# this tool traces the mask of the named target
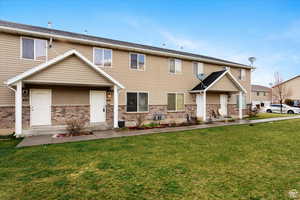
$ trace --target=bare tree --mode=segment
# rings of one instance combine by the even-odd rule
[[[276,72],[274,75],[274,81],[272,89],[272,95],[275,100],[280,103],[281,108],[280,109],[281,114],[282,112],[282,105],[284,101],[289,95],[289,91],[285,84],[283,84],[284,81],[282,77],[279,73],[280,72]]]

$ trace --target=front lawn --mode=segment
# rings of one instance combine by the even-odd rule
[[[269,123],[256,124],[252,126],[246,125],[222,127],[182,132],[148,135],[53,145],[15,149],[18,140],[0,141],[0,199],[6,200],[59,199],[134,199],[138,200],[147,199],[201,199],[248,200],[289,199],[288,192],[293,189],[300,190],[300,119]]]
[[[253,117],[249,117],[245,119],[255,120],[260,119],[272,118],[283,117],[288,117],[297,115],[295,114],[288,114],[272,113],[258,113],[257,116]]]

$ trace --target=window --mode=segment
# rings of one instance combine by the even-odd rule
[[[242,108],[245,109],[247,108],[246,103],[246,96],[244,93],[242,96]],[[239,106],[239,95],[236,95],[237,103],[238,108]]]
[[[168,95],[167,99],[168,103],[167,107],[168,111],[183,111],[184,109],[184,93],[168,93]]]
[[[141,70],[145,70],[145,56],[144,54],[130,53],[130,68],[132,69]]]
[[[182,69],[181,65],[181,61],[182,60],[178,59],[171,58],[170,61],[170,65],[169,72],[173,74],[180,73],[181,73]]]
[[[112,65],[112,51],[111,49],[95,48],[93,50],[93,61],[95,65],[102,67],[111,67]]]
[[[126,109],[127,107],[127,112],[147,112],[148,110],[148,93],[144,92],[127,92],[126,99],[127,104]]]
[[[266,92],[263,92],[263,96],[266,96]]]
[[[204,67],[203,63],[195,62],[193,62],[193,70],[195,75],[202,74],[204,73]]]
[[[245,80],[245,78],[246,74],[245,69],[240,69],[240,73],[239,78],[241,80]]]
[[[257,96],[259,96],[259,94],[261,93],[257,92]]]
[[[47,59],[47,40],[37,39],[21,37],[21,48],[22,46],[21,52],[22,50],[21,56],[22,58],[29,59],[38,60],[42,60],[42,61]]]

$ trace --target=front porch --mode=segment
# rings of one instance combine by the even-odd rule
[[[246,109],[245,102],[245,95],[246,91],[238,81],[234,77],[229,70],[224,70],[211,73],[196,86],[189,92],[196,95],[196,100],[197,110],[196,114],[198,119],[205,121],[213,121],[222,120],[229,117],[237,117],[242,120],[243,116],[243,110]]]
[[[118,128],[118,108],[119,90],[124,88],[123,86],[76,51],[72,50],[60,56],[33,68],[17,76],[10,79],[6,82],[9,88],[15,91],[15,132],[16,136],[22,136],[31,134],[35,134],[37,130],[42,132],[44,130],[49,132],[59,130],[60,133],[66,130],[66,124],[67,120],[78,120],[82,121],[87,129],[100,130],[114,127]]]

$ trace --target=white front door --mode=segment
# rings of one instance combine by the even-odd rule
[[[30,122],[31,126],[40,125],[51,125],[51,90],[49,89],[31,89],[30,92]]]
[[[99,122],[105,122],[106,118],[106,93],[105,91],[101,91],[91,90],[90,93],[90,122],[94,123]]]
[[[227,109],[228,99],[228,95],[222,94],[220,96],[220,109],[221,113],[219,113],[223,116],[226,116],[227,114]]]
[[[196,97],[197,111],[197,116],[198,118],[202,118],[203,116],[203,95],[199,94],[197,94]]]

